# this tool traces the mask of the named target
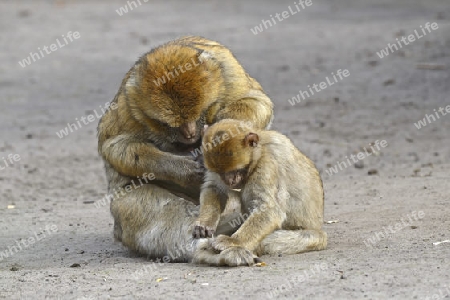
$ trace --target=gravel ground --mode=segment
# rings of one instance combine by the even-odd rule
[[[350,299],[450,299],[450,243],[432,244],[450,239],[449,200],[450,118],[437,110],[450,104],[450,3],[446,0],[379,0],[312,0],[311,5],[297,11],[293,1],[136,1],[136,7],[121,16],[117,12],[127,1],[14,1],[0,3],[0,135],[0,299]],[[96,126],[99,119],[82,124],[66,136],[57,136],[70,123],[75,123],[90,114],[100,114],[104,104],[113,98],[125,73],[140,55],[164,42],[189,33],[217,40],[231,48],[250,74],[258,79],[275,103],[275,129],[289,136],[302,151],[312,158],[321,171],[325,188],[325,221],[335,221],[323,225],[329,236],[329,248],[323,251],[282,257],[263,257],[266,267],[217,268],[184,264],[166,264],[148,261],[131,253],[112,237],[112,219],[107,206],[94,206],[106,193],[106,182],[102,162],[97,153]],[[380,51],[404,36],[415,35],[423,36],[380,59]],[[326,81],[327,76],[334,83],[293,105],[288,102],[300,92]],[[287,18],[269,26],[267,20],[288,10]],[[263,20],[268,28],[257,34],[251,33]],[[332,79],[339,69],[348,71],[349,77]],[[423,33],[427,22],[434,23],[439,27]],[[427,125],[418,130],[419,120]],[[347,161],[353,153],[356,163]],[[33,62],[29,52],[36,52]]]

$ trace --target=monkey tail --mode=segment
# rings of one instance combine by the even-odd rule
[[[325,249],[327,245],[327,234],[321,230],[277,230],[265,238],[261,243],[261,249],[257,250],[258,254],[271,254],[275,255],[280,254],[295,254],[305,252]]]

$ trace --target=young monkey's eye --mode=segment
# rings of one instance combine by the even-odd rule
[[[247,168],[242,168],[240,169],[239,169],[235,171],[233,171],[237,174],[243,175],[246,174],[247,170]]]
[[[246,168],[242,168],[240,169],[239,169],[225,173],[222,176],[222,177],[227,179],[231,178],[235,178],[235,179],[239,178],[241,180],[246,177],[246,176],[248,169]]]

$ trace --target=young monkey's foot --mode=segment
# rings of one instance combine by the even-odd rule
[[[250,251],[242,247],[231,247],[221,252],[215,249],[212,245],[213,239],[200,239],[198,245],[197,251],[194,252],[193,262],[199,264],[207,264],[215,266],[227,266],[231,267],[244,266],[251,266],[256,263],[261,262],[261,259],[259,258]]]
[[[242,247],[230,247],[220,253],[220,261],[221,265],[224,265],[232,267],[241,266],[251,266],[258,262],[259,258],[255,256],[252,252]]]
[[[212,247],[217,250],[219,251],[223,251],[229,248],[234,247],[239,247],[241,246],[240,242],[236,239],[225,235],[220,235],[211,241],[211,243]]]

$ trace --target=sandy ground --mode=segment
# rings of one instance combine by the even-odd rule
[[[0,158],[0,212],[0,299],[265,299],[437,299],[450,298],[450,243],[432,244],[450,239],[449,200],[450,116],[442,116],[419,130],[413,125],[435,109],[450,105],[450,4],[447,0],[380,0],[313,0],[312,5],[256,35],[250,29],[293,5],[293,1],[141,1],[141,5],[121,17],[116,12],[126,1],[15,1],[0,3]],[[216,268],[183,264],[154,263],[132,254],[112,238],[112,220],[108,207],[94,207],[107,190],[103,166],[96,149],[96,119],[60,139],[55,132],[94,112],[101,113],[101,106],[112,99],[124,74],[139,56],[154,46],[186,34],[202,35],[219,41],[231,48],[250,74],[257,78],[274,101],[276,113],[274,127],[292,138],[296,145],[315,161],[322,174],[326,192],[325,220],[338,222],[323,225],[329,236],[329,247],[325,251],[282,257],[264,257],[267,267]],[[428,22],[436,22],[439,28],[382,59],[376,53],[403,36],[419,31]],[[299,92],[332,76],[338,69],[349,70],[349,76],[293,106],[287,102]],[[326,170],[377,140],[385,142],[385,147],[358,162],[330,176]],[[57,41],[64,46],[23,68],[18,62]],[[62,41],[69,31],[79,32],[79,39]]]

